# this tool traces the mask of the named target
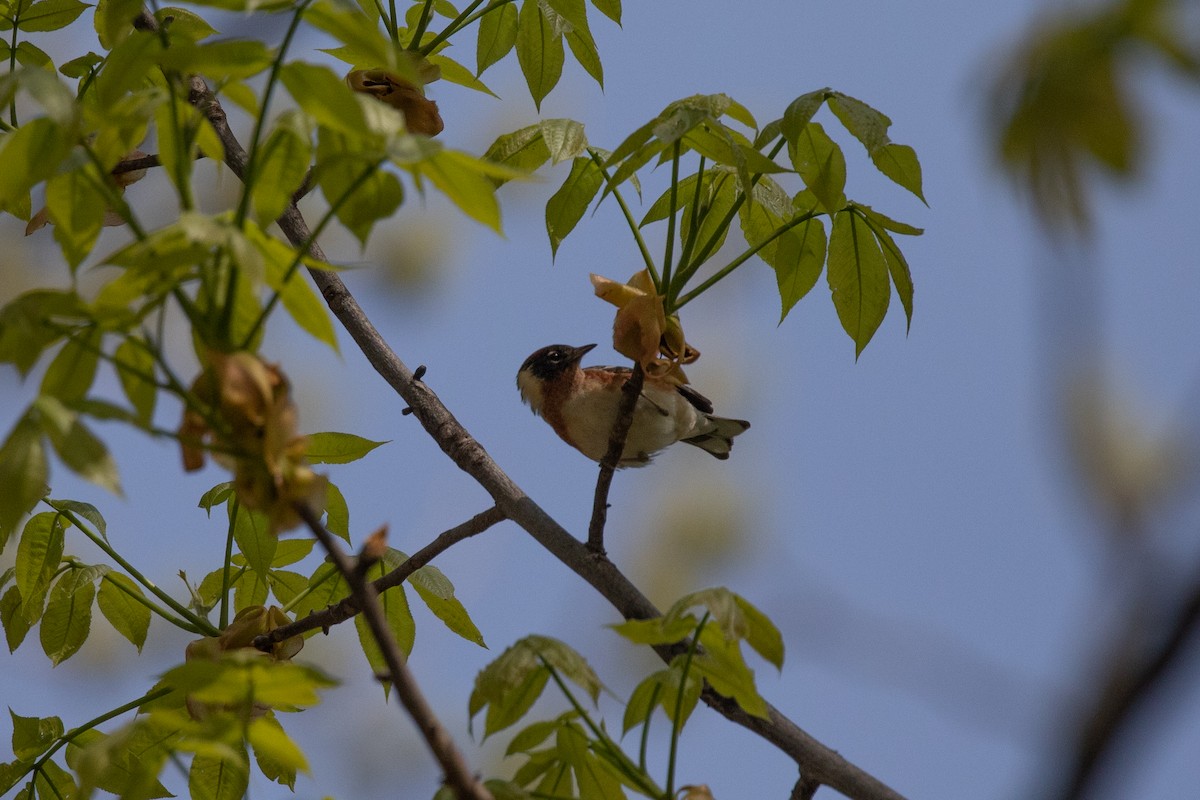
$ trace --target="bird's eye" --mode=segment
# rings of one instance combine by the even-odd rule
[[[558,362],[562,361],[565,357],[565,353],[561,350],[556,349],[550,351],[547,355],[548,359],[553,362]]]

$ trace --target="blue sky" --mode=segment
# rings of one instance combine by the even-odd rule
[[[1188,154],[1200,123],[1194,95],[1147,68],[1140,103],[1152,135],[1144,182],[1124,188],[1101,184],[1094,240],[1070,249],[1048,243],[994,166],[988,147],[986,88],[1001,56],[1032,18],[1035,4],[714,2],[627,4],[623,30],[598,17],[592,22],[607,72],[603,94],[573,63],[540,113],[582,120],[594,145],[610,148],[672,100],[698,92],[727,92],[767,122],[799,94],[827,85],[870,103],[893,118],[892,138],[917,148],[929,208],[875,174],[847,135],[850,196],[927,231],[903,242],[916,284],[915,314],[907,336],[898,302],[860,359],[838,324],[823,279],[780,326],[773,274],[754,262],[684,311],[689,338],[705,355],[688,373],[721,413],[753,420],[728,463],[676,447],[649,468],[617,475],[608,538],[611,555],[658,603],[706,585],[728,585],[767,612],[782,630],[789,654],[782,675],[757,662],[761,692],[813,735],[911,798],[1008,797],[1036,786],[1117,609],[1098,516],[1075,477],[1065,441],[1062,390],[1081,370],[1101,369],[1152,432],[1196,408],[1195,308],[1200,302],[1200,234],[1191,215],[1200,168]],[[340,231],[324,240],[330,258],[360,266],[345,278],[402,359],[429,365],[427,382],[523,488],[571,531],[585,531],[596,469],[521,406],[513,381],[523,358],[544,344],[600,342],[592,363],[610,362],[611,308],[592,297],[587,273],[626,278],[641,262],[613,204],[584,221],[551,262],[541,207],[565,174],[565,165],[540,182],[505,186],[503,238],[414,195],[365,255]],[[346,340],[338,357],[281,321],[263,349],[292,376],[305,430],[342,430],[389,442],[366,460],[331,472],[349,499],[355,537],[389,522],[394,546],[410,551],[488,505],[487,497],[448,462]],[[602,626],[618,621],[613,610],[509,523],[439,558],[495,654],[526,632],[556,635],[583,652],[617,695],[626,695],[655,662]],[[347,628],[310,641],[303,654],[344,680],[324,706],[283,722],[307,748],[316,776],[298,785],[298,796],[428,798],[437,774],[396,704],[385,707]],[[216,469],[184,477],[174,448],[103,427],[120,463],[128,498],[110,498],[55,470],[54,492],[95,502],[109,519],[110,537],[163,585],[178,591],[177,568],[197,581],[220,557],[224,527],[194,507],[201,492],[224,478]],[[34,640],[4,660],[0,701],[24,715],[61,713],[68,727],[140,694],[153,676],[180,660],[185,639],[157,624],[141,660],[117,637],[97,635],[75,659],[49,672]],[[1144,722],[1149,732],[1100,797],[1176,798],[1195,784],[1200,688],[1177,679]],[[717,798],[786,797],[796,774],[784,756],[713,714],[700,710],[682,740],[684,782],[709,784]],[[452,637],[420,609],[413,669],[474,763],[492,772],[499,743],[476,749],[465,734],[466,695],[489,653]],[[495,137],[536,119],[513,62],[483,76],[506,103],[435,84],[449,145],[480,153]],[[49,254],[5,218],[4,300],[31,280],[19,271]],[[0,427],[7,428],[36,388],[0,366]],[[1197,504],[1183,502],[1153,519],[1167,531],[1195,530]],[[383,281],[375,266],[413,262],[423,281]],[[1179,537],[1170,552],[1194,561],[1195,543]],[[278,787],[255,784],[254,798],[286,796]],[[147,208],[157,175],[135,188]],[[123,241],[115,230],[97,248],[104,253]]]

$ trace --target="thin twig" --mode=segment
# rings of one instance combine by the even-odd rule
[[[442,533],[396,568],[371,583],[375,591],[380,593],[403,583],[412,573],[428,564],[437,556],[458,542],[482,532],[504,519],[503,513],[493,506],[461,524]],[[269,651],[273,645],[286,639],[317,629],[326,630],[357,615],[362,609],[352,595],[320,611],[316,611],[289,624],[277,628],[254,639],[254,646],[263,651]]]
[[[309,268],[327,304],[376,371],[412,410],[412,415],[453,462],[489,493],[504,516],[518,524],[548,551],[600,593],[625,619],[644,619],[660,616],[660,612],[608,558],[601,558],[553,519],[511,479],[423,381],[419,381],[384,339],[336,273]],[[795,723],[769,704],[767,719],[751,716],[733,701],[707,689],[700,695],[706,704],[732,721],[751,730],[791,757],[812,778],[855,800],[904,800],[901,795],[798,727]],[[245,171],[245,152],[228,127],[224,111],[201,79],[194,79],[192,101],[205,113],[226,148],[226,164],[239,178]],[[302,215],[293,205],[276,221],[294,247],[309,238],[309,229]],[[310,245],[310,255],[319,260],[327,260],[318,243]],[[670,650],[658,648],[659,656],[670,659]]]
[[[389,670],[388,678],[395,688],[401,703],[410,715],[445,774],[445,780],[460,800],[495,800],[490,792],[470,770],[464,758],[422,694],[388,625],[375,590],[340,547],[335,536],[325,529],[312,509],[302,503],[295,507],[348,583],[352,593],[359,605]]]
[[[1160,682],[1188,653],[1190,641],[1200,632],[1200,577],[1197,577],[1179,603],[1163,614],[1161,621],[1167,633],[1153,650],[1133,657],[1135,664],[1122,658],[1115,663],[1089,717],[1082,726],[1075,752],[1067,762],[1069,771],[1062,792],[1057,796],[1063,800],[1075,800],[1090,795],[1089,790],[1110,751],[1119,744],[1122,736],[1131,724],[1139,706],[1148,700]]]
[[[623,396],[610,435],[608,449],[601,464],[594,495],[593,510],[588,533],[587,547],[599,556],[605,555],[604,530],[606,525],[609,493],[616,468],[621,459],[627,437],[631,428],[637,401],[641,394],[644,381],[644,372],[641,364],[636,364],[630,377],[622,387]]]

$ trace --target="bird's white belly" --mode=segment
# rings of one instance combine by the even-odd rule
[[[680,440],[701,432],[703,417],[677,392],[648,389],[638,401],[632,425],[621,458],[628,465],[645,460],[654,453]],[[563,418],[567,425],[569,435],[583,453],[594,460],[601,461],[607,452],[609,440],[622,396],[619,392],[591,392],[578,395],[567,400],[563,407]]]

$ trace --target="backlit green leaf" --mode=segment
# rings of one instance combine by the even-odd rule
[[[499,97],[465,66],[444,55],[436,54],[427,57],[428,63],[440,69],[441,79],[448,83],[466,87],[475,91],[490,95],[494,97]]]
[[[312,148],[309,134],[300,116],[295,113],[286,113],[277,120],[275,128],[263,143],[255,170],[253,197],[254,212],[261,225],[265,226],[275,221],[290,204],[293,194],[303,183],[312,159]]]
[[[121,494],[120,482],[115,462],[105,446],[82,422],[77,413],[66,408],[60,401],[49,395],[42,395],[35,400],[34,406],[38,412],[37,418],[59,457],[68,468],[85,479],[116,494]]]
[[[55,666],[76,653],[86,639],[90,631],[92,605],[96,592],[92,574],[87,570],[70,570],[53,585],[40,626],[40,640],[44,651]]]
[[[213,755],[199,754],[195,756],[189,769],[188,782],[188,789],[191,800],[242,800],[248,787],[249,773],[244,752],[239,749],[238,757],[221,758]]]
[[[132,23],[142,8],[141,0],[97,0],[94,16],[94,26],[102,49],[111,50],[133,31]]]
[[[298,596],[302,591],[308,587],[308,577],[291,571],[274,569],[267,576],[267,582],[272,593],[280,604],[286,605]],[[314,540],[307,540],[311,543]]]
[[[48,504],[57,510],[68,512],[90,523],[101,537],[107,540],[106,531],[106,521],[97,508],[89,503],[67,499],[53,499],[47,499]]]
[[[148,345],[139,337],[130,337],[120,344],[114,354],[115,365],[120,382],[125,395],[133,407],[138,420],[145,426],[149,426],[152,419],[157,397],[157,388],[154,383],[155,375],[155,363],[153,354]]]
[[[717,693],[735,700],[747,714],[765,719],[768,714],[768,705],[758,692],[755,684],[753,671],[745,664],[737,639],[728,639],[720,631],[717,625],[710,623],[705,625],[700,636],[701,649],[694,656],[692,663]]]
[[[494,194],[496,185],[490,178],[494,175],[501,175],[508,178],[517,177],[508,170],[504,170],[461,152],[449,150],[442,150],[420,164],[419,171],[425,176],[466,215],[500,232],[500,210]]]
[[[280,79],[301,108],[322,125],[352,136],[361,135],[366,127],[363,112],[348,86],[328,68],[299,62],[291,62],[280,70]]]
[[[13,754],[20,760],[33,760],[46,751],[64,732],[64,725],[59,717],[38,718],[34,717],[25,717],[18,715],[10,707],[9,711],[13,727],[12,742]]]
[[[622,7],[621,0],[591,0],[593,6],[619,25],[621,22]]]
[[[64,521],[60,514],[52,512],[42,512],[31,517],[24,527],[18,547],[15,564],[15,579],[24,604],[23,612],[27,619],[36,619],[35,615],[30,613],[30,603],[41,599],[57,569],[64,550]]]
[[[100,585],[97,598],[97,604],[102,614],[117,631],[134,645],[140,653],[145,642],[150,621],[150,609],[135,598],[144,596],[140,587],[124,574],[109,571],[104,577]]]
[[[600,169],[593,159],[585,156],[574,159],[570,173],[563,184],[547,203],[545,213],[547,230],[552,248],[552,259],[556,255],[558,247],[580,221],[604,180]]]
[[[69,266],[74,270],[91,253],[102,227],[107,206],[107,201],[97,185],[99,178],[93,165],[59,174],[48,179],[46,187],[46,205],[54,225],[54,237],[60,246]]]
[[[298,325],[316,339],[329,345],[334,351],[338,351],[337,339],[327,307],[316,294],[302,270],[290,269],[297,264],[295,251],[288,245],[277,239],[266,235],[259,229],[253,228],[249,231],[250,237],[263,256],[266,264],[266,283],[272,290],[278,292],[284,308]]]
[[[18,524],[45,493],[48,476],[48,463],[43,447],[39,428],[34,418],[28,413],[19,419],[0,448],[0,485],[6,488],[0,494],[0,550],[2,550]]]
[[[311,463],[347,463],[361,459],[374,449],[388,442],[377,442],[353,434],[330,432],[306,434],[307,446],[306,456]]]
[[[270,570],[279,539],[272,534],[269,522],[264,514],[239,505],[230,505],[230,513],[232,518],[234,538],[242,555],[246,558],[248,565],[264,579]]]
[[[91,5],[75,0],[39,0],[31,4],[21,13],[18,28],[25,32],[42,32],[58,30],[67,26],[81,15]]]
[[[10,652],[14,652],[24,640],[31,627],[31,623],[26,618],[22,610],[22,598],[18,587],[14,585],[8,588],[0,599],[0,623],[4,627],[6,642]]]
[[[516,46],[518,61],[536,107],[540,110],[540,103],[556,85],[561,75],[565,57],[562,41],[562,34],[544,12],[541,4],[537,2],[524,2],[519,13]]]
[[[404,589],[402,585],[387,590],[378,596],[382,607],[385,620],[402,654],[407,657],[411,652],[415,638],[415,625]],[[370,629],[364,614],[360,614],[355,617],[355,626],[358,634],[360,645],[372,670],[379,675],[389,675],[389,669],[381,648]],[[368,580],[374,580],[383,576],[386,567],[380,563],[373,566],[368,572]],[[390,691],[391,682],[384,682],[385,697]]]
[[[79,333],[70,338],[52,361],[43,378],[40,389],[42,394],[52,396],[65,403],[72,403],[83,398],[93,383],[98,365],[101,336],[99,329],[93,329],[88,331]]]
[[[268,779],[294,790],[296,775],[296,767],[284,761],[277,760],[273,751],[279,747],[276,743],[268,741],[261,747],[253,742],[254,746],[254,755],[259,768]],[[286,736],[279,722],[272,714],[255,720],[251,724],[256,727],[269,726],[275,728],[280,735]],[[288,761],[295,761],[284,745],[284,758]],[[264,733],[260,731],[257,735],[260,741],[264,739]],[[296,748],[302,760],[304,755]]]
[[[47,117],[39,117],[27,121],[16,130],[5,134],[0,140],[0,160],[5,166],[0,172],[0,209],[19,216],[22,208],[28,208],[28,195],[33,186],[52,175],[69,153],[73,144],[68,138],[68,132]]]
[[[911,192],[926,203],[923,193],[921,168],[914,149],[910,146],[893,143],[889,143],[870,153],[872,161],[881,172],[896,183]]]
[[[482,635],[469,616],[465,608],[455,595],[453,586],[443,573],[435,567],[430,565],[417,570],[408,578],[409,582],[434,615],[444,623],[448,629],[465,639],[486,648]]]
[[[878,242],[866,222],[852,211],[843,211],[836,214],[829,244],[827,278],[832,294],[834,304],[843,328],[856,343],[856,357],[861,353],[886,314],[890,293],[887,264]]]
[[[327,485],[326,506],[326,518],[325,523],[328,530],[343,539],[349,544],[350,540],[349,533],[349,509],[343,494],[331,481]]]
[[[18,64],[28,67],[37,67],[54,72],[54,63],[48,54],[28,41],[23,41],[18,44],[15,52]]]
[[[844,205],[845,197],[846,166],[844,156],[840,148],[826,133],[820,123],[810,122],[802,128],[797,137],[788,139],[788,149],[793,165],[807,186],[821,203],[824,210],[832,215]]]
[[[476,51],[477,66],[476,75],[481,74],[490,66],[500,60],[510,52],[516,43],[518,28],[518,12],[515,4],[508,3],[488,13],[480,19]]]
[[[273,718],[264,717],[250,721],[247,731],[247,740],[253,748],[257,758],[265,759],[292,771],[309,772],[307,760],[299,747],[284,731],[281,725]]]

